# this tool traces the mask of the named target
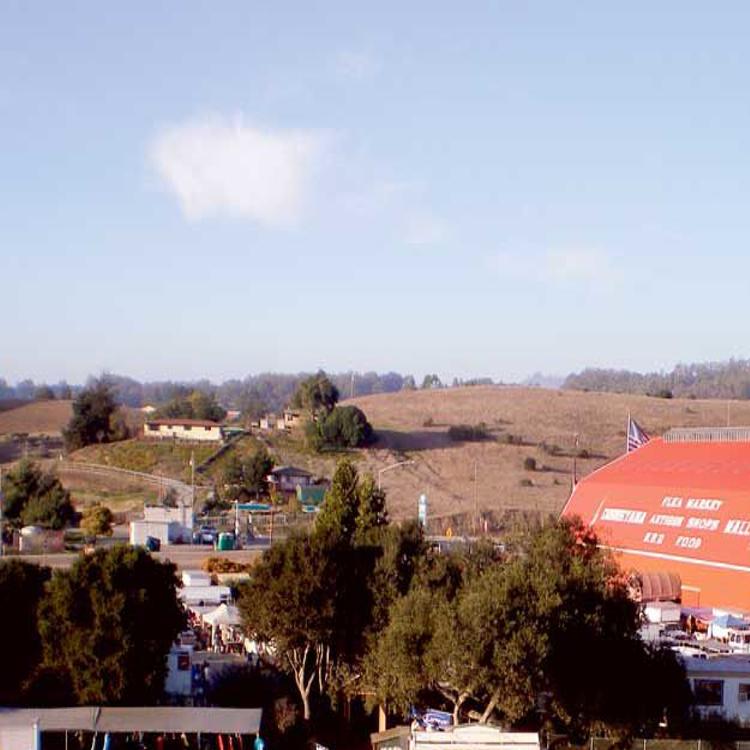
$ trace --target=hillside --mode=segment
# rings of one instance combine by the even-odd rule
[[[24,404],[0,413],[0,435],[17,434],[60,436],[72,415],[72,401],[66,400],[51,400],[47,401],[37,401]]]
[[[388,492],[389,507],[394,517],[415,516],[418,496],[423,492],[428,495],[430,516],[473,510],[475,501],[480,510],[524,509],[558,513],[569,495],[576,432],[579,437],[579,451],[586,451],[590,457],[577,459],[579,477],[623,452],[628,411],[650,434],[659,434],[673,426],[726,425],[728,402],[712,400],[664,399],[633,395],[490,386],[440,390],[412,391],[358,398],[351,402],[363,409],[378,432],[380,442],[364,456],[361,464],[374,473],[398,460],[412,460],[416,463],[382,474],[382,485]],[[454,443],[446,436],[449,425],[487,423],[496,440],[478,443]],[[750,424],[750,402],[737,400],[729,404],[731,424]],[[544,471],[524,471],[524,458],[531,456]],[[505,444],[508,434],[521,439],[525,445]],[[559,446],[558,455],[553,455],[541,445]],[[534,486],[522,486],[522,480],[530,480]]]
[[[580,477],[623,452],[628,410],[649,433],[656,435],[673,426],[726,425],[728,411],[732,424],[750,424],[750,402],[655,398],[644,396],[517,387],[482,386],[373,395],[348,401],[362,408],[378,432],[378,442],[369,449],[350,453],[362,471],[377,472],[401,460],[414,463],[381,473],[382,487],[387,491],[390,514],[397,519],[415,516],[419,494],[428,494],[430,517],[443,517],[442,527],[452,526],[451,514],[492,510],[498,517],[505,511],[559,512],[569,494],[576,433],[578,437],[577,469]],[[189,455],[194,449],[198,465],[214,451],[214,447],[132,441],[86,448],[73,455],[74,460],[91,461],[189,479]],[[342,453],[315,455],[305,448],[300,436],[275,433],[241,438],[200,476],[199,481],[219,480],[229,454],[248,455],[264,442],[280,463],[297,465],[317,475],[330,477]],[[453,442],[447,432],[452,425],[485,423],[492,439],[476,443]],[[529,471],[524,468],[526,458],[536,459],[537,471]]]

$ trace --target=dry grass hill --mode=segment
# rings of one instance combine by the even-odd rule
[[[379,443],[364,455],[361,464],[374,473],[399,460],[414,460],[413,464],[381,474],[383,488],[387,490],[391,514],[395,517],[415,516],[418,496],[423,492],[428,495],[430,515],[447,515],[477,508],[498,513],[509,509],[559,513],[569,494],[575,439],[578,434],[578,450],[589,457],[576,459],[579,476],[588,473],[623,452],[628,410],[649,433],[657,435],[674,426],[726,425],[728,414],[732,425],[750,425],[750,401],[670,400],[642,396],[511,387],[488,387],[403,392],[358,398],[351,401],[363,409],[379,434]],[[450,425],[486,423],[495,439],[476,443],[453,443],[446,434]],[[538,471],[524,470],[525,458],[535,458]],[[511,434],[520,444],[506,442]]]
[[[0,435],[17,434],[60,436],[63,429],[68,423],[72,415],[72,400],[50,400],[48,401],[37,401],[21,405],[6,411],[0,411]]]
[[[387,491],[390,514],[395,520],[415,516],[419,494],[428,494],[430,515],[447,528],[453,514],[473,513],[474,507],[500,515],[506,511],[559,512],[569,494],[573,459],[578,435],[577,469],[580,477],[623,452],[628,410],[649,433],[658,435],[672,426],[727,425],[750,425],[750,401],[663,399],[642,396],[515,387],[483,387],[412,391],[363,397],[348,401],[362,407],[378,433],[378,442],[370,449],[352,453],[361,470],[375,474],[401,460],[414,462],[381,474],[382,487]],[[191,447],[171,444],[149,444],[136,439],[117,444],[93,446],[75,454],[72,458],[187,478]],[[0,414],[0,463],[2,459],[2,437],[15,433],[58,435],[70,417],[70,402],[32,403]],[[339,454],[311,454],[297,435],[276,435],[262,438],[280,462],[304,467],[317,475],[331,476]],[[485,423],[492,439],[480,442],[453,442],[447,434],[450,426]],[[257,439],[247,437],[237,442],[231,450],[241,455],[255,450]],[[214,449],[204,445],[196,449],[197,464],[206,459]],[[207,473],[219,480],[227,453]],[[537,470],[531,472],[523,466],[527,457],[536,460]],[[83,486],[74,488],[81,493],[99,488]]]

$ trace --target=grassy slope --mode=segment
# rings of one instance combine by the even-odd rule
[[[199,464],[208,458],[216,449],[216,445],[192,445],[169,442],[147,441],[136,439],[131,439],[121,442],[88,446],[72,454],[71,460],[104,464],[120,468],[172,477],[186,481],[190,480],[190,470],[189,461],[194,452],[196,464]]]
[[[44,434],[58,437],[72,416],[72,401],[52,400],[28,403],[6,411],[0,412],[0,435],[17,433],[38,434]]]
[[[593,458],[578,461],[579,476],[588,473],[623,451],[628,410],[649,433],[658,434],[673,426],[726,425],[728,402],[712,400],[667,400],[641,396],[490,386],[436,391],[420,391],[378,395],[355,399],[380,434],[380,443],[366,453],[363,466],[374,472],[398,460],[414,460],[416,464],[382,474],[383,487],[388,491],[389,506],[393,517],[415,516],[419,493],[428,493],[431,516],[472,510],[476,499],[479,509],[528,509],[559,513],[569,494],[572,459],[566,456],[550,456],[539,447],[539,442],[554,443],[570,454],[578,432],[580,449],[586,449]],[[487,422],[498,439],[490,442],[454,444],[445,435],[450,424]],[[750,424],[750,401],[737,401],[730,404],[731,424]],[[522,465],[527,456],[548,467],[548,471],[526,472]],[[500,442],[507,433],[522,437],[530,446],[508,445]],[[522,479],[531,479],[533,487],[521,487]],[[435,423],[430,428],[422,426],[430,419]],[[475,462],[478,481],[474,482]]]

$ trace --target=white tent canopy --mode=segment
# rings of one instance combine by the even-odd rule
[[[235,627],[241,625],[241,619],[239,609],[235,606],[222,603],[215,609],[203,616],[204,623],[214,626],[226,626]]]

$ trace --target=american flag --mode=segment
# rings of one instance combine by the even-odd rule
[[[631,452],[639,448],[650,440],[650,436],[628,415],[627,439],[626,448],[626,452]]]

